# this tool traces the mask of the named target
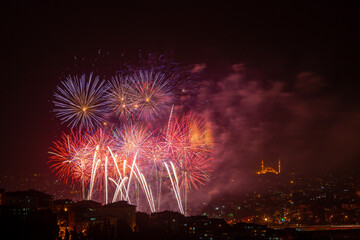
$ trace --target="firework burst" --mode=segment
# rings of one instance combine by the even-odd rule
[[[144,71],[140,70],[130,76],[131,81],[135,84],[135,89],[136,97],[134,100],[134,104],[133,106],[134,112],[138,118],[146,121],[153,120],[156,118],[160,118],[164,116],[166,112],[170,109],[170,105],[172,101],[172,97],[171,88],[169,81],[162,72],[148,71]]]
[[[192,113],[191,113],[180,118],[175,118],[173,122],[169,126],[169,131],[167,135],[166,141],[169,147],[172,159],[177,169],[183,177],[182,186],[185,180],[190,188],[191,184],[196,190],[201,185],[203,185],[208,179],[210,169],[210,161],[212,141],[209,127],[206,121]]]
[[[110,110],[119,118],[128,118],[131,114],[133,109],[134,101],[136,96],[135,92],[134,85],[128,78],[120,75],[116,75],[112,80],[110,84],[108,96],[107,97]]]
[[[68,126],[74,127],[78,126],[83,129],[90,129],[94,130],[97,127],[103,125],[107,111],[107,105],[104,96],[107,86],[104,81],[100,81],[98,76],[93,77],[91,73],[88,77],[84,74],[79,77],[77,76],[69,76],[66,80],[62,82],[62,87],[58,86],[57,91],[54,95],[56,100],[54,101],[55,107],[54,111],[61,121],[68,124]]]
[[[148,127],[144,124],[137,124],[131,123],[118,130],[114,131],[114,135],[116,139],[116,146],[118,150],[119,154],[123,154],[123,155],[132,157],[138,151],[141,156],[144,151],[146,146],[150,143],[151,136],[152,134]]]
[[[74,181],[81,181],[82,178],[85,178],[87,183],[90,175],[88,171],[89,169],[87,160],[91,152],[90,152],[86,143],[86,137],[83,137],[80,131],[75,130],[68,134],[63,133],[60,140],[54,142],[54,147],[50,148],[49,154],[51,154],[50,159],[52,169],[57,172],[58,177],[66,182],[70,179]]]

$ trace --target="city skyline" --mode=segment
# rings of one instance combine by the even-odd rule
[[[4,43],[2,54],[5,69],[3,85],[1,89],[1,108],[4,113],[0,155],[0,175],[52,174],[50,158],[54,142],[71,133],[72,127],[57,118],[62,96],[55,94],[69,76],[104,76],[104,81],[110,81],[114,74],[124,73],[135,66],[141,70],[142,62],[150,56],[178,64],[194,76],[191,83],[186,83],[187,89],[171,87],[171,91],[164,88],[163,108],[154,110],[162,117],[157,126],[165,126],[172,110],[170,103],[175,103],[174,115],[186,115],[187,111],[195,113],[212,127],[211,164],[200,171],[200,188],[189,196],[189,204],[199,204],[202,199],[210,200],[233,192],[244,193],[256,182],[252,177],[259,169],[260,162],[264,159],[264,167],[260,171],[287,174],[292,171],[299,172],[310,178],[314,175],[321,176],[331,172],[338,174],[355,171],[360,167],[360,103],[358,74],[359,38],[357,33],[358,7],[354,0],[343,3],[337,1],[304,3],[241,1],[243,2],[214,5],[200,2],[192,3],[121,3],[115,6],[105,5],[54,3],[29,3],[22,5],[7,3],[4,7]],[[112,122],[117,116],[102,116],[95,125]],[[183,101],[186,90],[190,92],[191,100]],[[148,121],[153,116],[147,111],[142,117]],[[165,196],[176,204],[175,195]],[[275,166],[281,158],[281,172]],[[70,174],[58,180],[64,182],[68,180]],[[95,169],[88,161],[87,169]]]

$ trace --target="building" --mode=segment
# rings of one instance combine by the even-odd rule
[[[262,159],[261,166],[261,170],[257,172],[258,175],[262,174],[266,174],[270,173],[275,174],[280,174],[281,170],[281,163],[279,158],[278,163],[278,168],[277,172],[274,168],[270,167],[264,167],[264,162]]]
[[[58,199],[60,200],[55,200],[53,206],[53,212],[56,212],[57,214],[57,222],[59,229],[60,234],[64,237],[65,237],[65,234],[69,226],[69,217],[68,212],[69,214],[69,209],[71,208],[73,203],[72,200],[68,199]]]
[[[69,226],[70,230],[78,232],[81,232],[86,231],[90,224],[91,224],[98,218],[97,211],[100,207],[101,209],[102,204],[94,201],[88,200],[84,200],[73,204],[69,210],[68,214],[69,220]]]
[[[73,204],[73,201],[70,199],[57,199],[59,200],[55,200],[53,206],[53,210],[57,212],[63,211],[66,212],[70,209]]]
[[[150,217],[151,228],[164,233],[169,234],[179,234],[183,232],[184,217],[185,216],[178,212],[166,211],[162,211],[164,212],[160,212],[152,213]]]
[[[53,201],[53,197],[40,191],[28,190],[29,191],[6,192],[2,192],[2,204],[0,207],[0,221],[1,239],[55,239],[58,233],[57,216],[52,210]]]
[[[218,239],[228,239],[229,233],[229,229],[227,224],[224,219],[216,218],[209,218],[206,216],[192,216],[188,217],[185,217],[184,226],[184,232],[188,239],[201,239],[205,240]]]
[[[69,228],[71,231],[82,232],[86,232],[90,227],[94,225],[107,226],[116,226],[120,223],[127,224],[134,232],[136,224],[136,206],[128,204],[126,201],[121,201],[104,205],[100,203],[94,201],[88,200],[84,200],[73,204],[68,211],[69,221]]]
[[[51,208],[53,204],[53,198],[52,196],[39,191],[33,190],[27,190],[29,191],[6,192],[2,194],[2,202],[3,210],[6,211],[9,215],[26,217],[31,213],[41,210],[46,210]]]
[[[108,204],[103,206],[97,210],[97,216],[102,217],[100,218],[105,219],[112,225],[116,225],[118,221],[122,221],[126,223],[132,230],[133,231],[135,230],[136,222],[136,206],[128,204],[126,201],[119,201],[117,202]]]
[[[235,225],[234,226],[234,231],[237,233],[234,235],[240,236],[244,239],[266,239],[267,235],[269,234],[269,230],[267,226],[265,225],[254,224],[244,223],[242,222]]]

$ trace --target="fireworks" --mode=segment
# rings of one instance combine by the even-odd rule
[[[128,76],[124,77],[120,75],[114,77],[111,82],[109,90],[108,101],[110,108],[117,118],[127,118],[132,117],[136,119],[148,121],[163,117],[167,109],[169,109],[172,102],[173,96],[171,92],[171,87],[169,79],[166,78],[165,75],[159,72],[140,70]]]
[[[118,75],[112,78],[109,90],[108,99],[108,103],[111,110],[115,115],[116,117],[121,118],[125,118],[129,117],[132,112],[133,107],[134,103],[135,93],[134,84],[126,77],[120,76],[122,75]]]
[[[54,142],[54,147],[50,149],[51,156],[50,158],[53,163],[52,168],[58,173],[58,177],[66,182],[70,179],[78,181],[83,177],[88,180],[89,176],[88,172],[87,160],[90,153],[88,150],[84,140],[79,131],[74,130],[68,135],[64,133],[59,141]]]
[[[77,126],[87,129],[93,129],[103,124],[107,110],[106,102],[104,97],[104,93],[107,88],[105,81],[100,81],[98,76],[93,77],[92,73],[88,78],[84,73],[81,77],[73,76],[74,77],[69,76],[66,81],[62,82],[62,87],[57,86],[57,91],[54,95],[56,100],[54,101],[55,107],[54,111],[59,118],[73,128]]]
[[[208,181],[211,170],[211,156],[212,140],[209,122],[193,113],[189,113],[182,116],[173,116],[178,90],[175,86],[180,86],[177,79],[178,73],[168,72],[175,67],[167,67],[161,65],[153,67],[149,66],[143,69],[126,71],[111,78],[109,84],[94,76],[69,77],[55,93],[55,114],[72,129],[78,126],[77,130],[71,130],[70,134],[63,134],[60,140],[56,141],[50,151],[52,168],[60,178],[66,182],[71,179],[82,184],[83,198],[100,200],[105,204],[123,199],[130,203],[136,201],[136,206],[140,206],[140,195],[144,196],[149,210],[155,212],[161,209],[162,192],[168,187],[173,191],[180,212],[187,215],[187,204],[188,194],[192,188],[196,190]],[[113,114],[117,120],[110,125],[105,124]]]
[[[164,74],[160,73],[156,73],[152,71],[139,71],[130,77],[135,84],[135,88],[136,96],[134,103],[134,109],[136,114],[140,119],[144,119],[146,121],[151,120],[155,118],[161,118],[170,107],[172,96],[170,92],[171,90],[169,81]]]

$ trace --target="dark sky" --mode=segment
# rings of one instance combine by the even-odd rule
[[[73,4],[69,1],[8,1],[1,9],[1,54],[2,60],[1,99],[2,127],[1,133],[0,174],[48,172],[48,149],[53,141],[59,134],[58,122],[54,119],[51,100],[60,76],[74,62],[74,56],[92,56],[100,49],[107,50],[114,59],[119,59],[121,54],[136,58],[140,49],[144,52],[166,53],[185,64],[207,64],[202,76],[203,82],[209,85],[209,89],[201,91],[202,96],[211,99],[210,104],[215,104],[205,112],[217,124],[216,133],[222,148],[216,153],[234,160],[234,170],[255,169],[261,157],[284,155],[288,166],[302,168],[316,161],[315,168],[325,165],[331,170],[345,170],[358,168],[360,164],[359,123],[360,119],[358,70],[359,64],[359,7],[357,1],[237,1],[233,4],[220,1],[216,4],[211,4],[207,1],[195,1],[191,3],[167,1],[161,3],[134,1],[130,3],[115,5],[107,4],[95,5],[85,2]],[[233,71],[232,65],[243,63],[245,71]],[[232,120],[239,122],[245,120],[246,124],[232,128]],[[229,136],[227,132],[234,130],[243,133]],[[238,95],[240,91],[242,98],[241,104],[232,94]],[[244,146],[245,150],[235,151],[236,144]],[[229,109],[232,114],[222,113],[221,109]],[[254,105],[253,99],[261,99]]]

